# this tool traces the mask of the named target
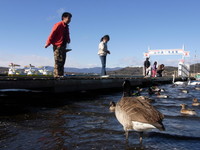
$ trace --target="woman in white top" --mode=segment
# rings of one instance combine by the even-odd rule
[[[106,58],[107,54],[110,54],[110,52],[107,47],[107,43],[110,39],[109,35],[106,35],[102,37],[100,41],[99,46],[98,54],[100,57],[100,58],[102,65],[101,75],[103,76],[106,75],[106,68],[105,70],[106,66]]]

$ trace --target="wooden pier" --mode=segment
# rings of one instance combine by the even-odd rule
[[[61,78],[57,78],[41,76],[40,77],[28,76],[23,77],[17,76],[13,77],[7,76],[3,76],[5,77],[0,77],[0,91],[5,90],[19,89],[30,90],[34,90],[47,92],[58,93],[64,93],[68,92],[85,91],[92,90],[120,88],[121,89],[123,81],[125,80],[129,80],[131,82],[132,86],[138,86],[142,87],[155,85],[159,84],[163,84],[172,83],[172,77],[163,77],[151,78],[149,77],[145,78],[142,76],[111,76],[107,78],[102,78],[99,76],[68,76]],[[178,78],[177,78],[176,80],[182,80]]]

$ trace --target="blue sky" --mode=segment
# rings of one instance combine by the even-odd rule
[[[55,0],[10,0],[8,1],[1,1],[0,10],[0,17],[1,21],[0,26],[0,66],[7,66],[12,62],[24,66],[31,63],[36,66],[48,65],[53,66],[54,62],[53,55],[52,46],[46,49],[44,47],[46,41],[54,24],[60,21],[61,15],[64,11],[71,12],[73,16],[70,24],[71,42],[70,46],[73,50],[68,53],[67,59],[65,67],[77,67],[81,68],[88,67],[96,67],[101,66],[99,56],[97,55],[99,40],[104,34],[109,34],[111,39],[107,46],[112,53],[107,58],[107,67],[142,66],[144,60],[143,53],[146,52],[149,46],[153,49],[165,49],[182,48],[183,43],[185,46],[185,50],[190,52],[190,57],[186,59],[190,63],[199,62],[200,50],[200,1],[198,0],[122,0]],[[152,56],[150,59],[152,63],[156,60],[160,63],[176,66],[181,56]]]

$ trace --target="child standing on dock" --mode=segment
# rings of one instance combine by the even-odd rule
[[[99,46],[98,54],[100,57],[101,62],[102,66],[101,73],[102,76],[106,76],[106,58],[107,54],[110,54],[110,51],[108,49],[107,44],[110,39],[109,35],[106,35],[102,37],[100,41]]]
[[[62,21],[59,22],[54,25],[51,32],[50,36],[49,36],[47,41],[45,47],[46,48],[52,44],[53,45],[54,57],[55,62],[54,69],[54,77],[63,77],[64,73],[64,68],[66,57],[66,50],[67,44],[71,43],[70,42],[70,38],[68,24],[71,22],[72,14],[68,12],[64,12],[62,15]]]

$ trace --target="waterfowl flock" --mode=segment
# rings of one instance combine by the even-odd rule
[[[196,85],[200,85],[200,81],[191,81],[191,79],[189,78],[187,78],[187,81],[175,81],[175,77],[173,74],[173,78],[172,81],[173,85],[178,85],[185,86],[192,85],[192,86]]]
[[[154,129],[158,129],[162,131],[166,130],[165,129],[164,125],[162,122],[164,118],[164,115],[155,108],[152,103],[155,102],[155,99],[159,100],[158,98],[162,99],[166,99],[169,98],[165,90],[156,86],[148,87],[147,90],[142,89],[142,90],[138,87],[136,91],[137,94],[133,94],[131,87],[130,81],[126,80],[125,80],[123,84],[123,95],[121,99],[116,103],[114,102],[110,103],[110,111],[115,112],[115,116],[116,118],[123,127],[123,128],[125,132],[127,142],[128,140],[128,135],[129,131],[135,131],[139,132],[140,136],[140,144],[142,144],[142,138],[143,132],[149,130]],[[184,103],[180,103],[181,109],[177,109],[177,113],[186,117],[192,115],[197,115],[197,113],[194,109],[188,108],[188,105]],[[200,103],[197,98],[193,98],[191,102],[191,106],[200,106]],[[188,89],[185,88],[180,90],[181,93],[187,94],[190,93]],[[200,87],[196,87],[193,89],[197,90],[200,90]],[[185,82],[181,85],[186,85]],[[143,91],[144,93],[146,92],[147,93],[143,95]],[[145,95],[150,95],[148,96],[143,96]],[[175,83],[174,81],[173,84]],[[164,91],[165,93],[163,94]],[[195,108],[198,109],[197,107]]]

